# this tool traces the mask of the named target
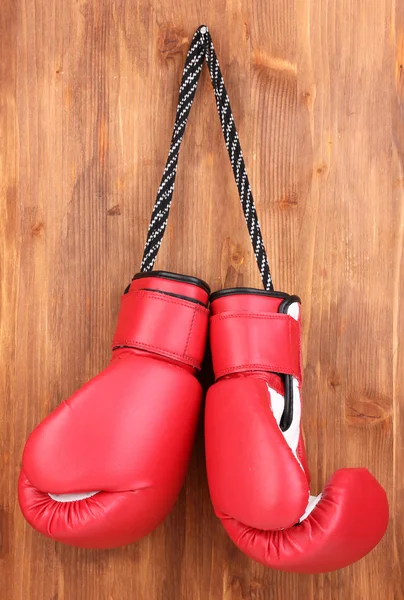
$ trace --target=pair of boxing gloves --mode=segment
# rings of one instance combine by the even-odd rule
[[[366,555],[380,541],[388,524],[388,506],[385,491],[365,468],[337,470],[319,496],[309,496],[310,478],[301,429],[301,342],[299,298],[282,293],[243,288],[223,290],[209,297],[209,287],[199,279],[159,271],[137,274],[123,296],[112,347],[112,359],[108,366],[58,407],[32,432],[25,446],[19,483],[19,502],[25,518],[37,530],[55,540],[84,548],[109,548],[131,543],[155,529],[171,511],[184,481],[194,439],[203,392],[196,377],[204,355],[210,316],[210,344],[216,382],[207,393],[205,420],[206,455],[209,484],[214,509],[232,540],[246,555],[274,569],[305,573],[325,572],[343,567]]]

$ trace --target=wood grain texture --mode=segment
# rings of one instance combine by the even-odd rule
[[[2,600],[372,600],[404,600],[404,504],[404,322],[401,303],[404,295],[404,6],[399,0],[247,0],[142,0],[63,0],[3,0],[0,13],[0,348],[0,576]],[[233,107],[277,288],[302,296],[304,315],[305,431],[315,493],[337,467],[367,465],[385,487],[391,504],[391,523],[386,537],[368,557],[346,569],[326,575],[301,576],[271,571],[247,559],[231,543],[213,513],[207,488],[202,425],[199,431],[185,486],[171,515],[156,531],[138,543],[118,550],[94,552],[65,547],[41,537],[24,522],[17,505],[16,485],[24,442],[34,426],[71,393],[106,364],[121,293],[139,265],[150,214],[168,150],[184,57],[194,30],[202,23],[209,24]],[[166,236],[155,267],[203,277],[214,290],[228,285],[260,285],[216,113],[210,83],[205,68],[180,156],[175,196]],[[210,384],[208,358],[203,382]]]

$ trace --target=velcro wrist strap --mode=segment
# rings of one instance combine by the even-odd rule
[[[301,363],[301,338],[299,322],[289,315],[273,313],[232,313],[228,312],[216,315],[210,319],[210,336],[214,371],[216,379],[231,373],[253,371],[266,371],[291,375],[301,381],[302,374]]]
[[[204,354],[209,313],[208,309],[196,303],[171,296],[151,290],[133,290],[122,296],[117,328],[113,339],[112,348],[129,347],[140,349],[181,362],[187,365],[200,369]]]

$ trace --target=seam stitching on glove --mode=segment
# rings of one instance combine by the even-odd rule
[[[183,354],[185,357],[188,350],[188,347],[191,336],[193,330],[194,322],[195,322],[196,310],[194,310],[192,318],[190,325],[188,334],[184,350]]]
[[[152,297],[153,299],[171,304],[182,306],[191,310],[200,312],[207,315],[209,312],[208,308],[195,304],[191,302],[187,302],[179,299],[178,300],[167,296],[163,298],[161,294],[149,292],[148,290],[135,290],[132,292],[130,292],[124,296],[123,295],[123,300],[129,297],[130,299],[130,294],[137,295],[142,295],[146,297]]]
[[[294,319],[290,315],[284,314],[276,314],[254,313],[231,313],[229,314],[224,314],[214,315],[210,320],[223,320],[235,318],[255,318],[268,320],[272,320],[287,321],[291,325],[296,322],[296,327],[300,329],[300,324]]]
[[[286,374],[291,375],[297,379],[300,383],[301,378],[299,373],[295,374],[294,372],[290,373],[290,369],[282,366],[276,365],[256,363],[249,363],[235,366],[223,369],[216,374],[215,375],[217,379],[224,375],[232,372],[236,372],[241,369],[254,369],[271,371],[280,372],[286,372]]]
[[[197,357],[193,357],[188,355],[169,351],[159,347],[132,339],[126,339],[119,342],[120,343],[115,342],[112,350],[115,350],[123,346],[129,346],[134,348],[138,347],[147,349],[148,350],[153,350],[154,352],[164,356],[176,359],[183,359],[187,361],[191,366],[200,367],[200,360],[197,359]]]

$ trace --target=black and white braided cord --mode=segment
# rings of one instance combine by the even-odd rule
[[[264,287],[268,291],[274,290],[266,252],[240,144],[229,100],[217,57],[210,34],[206,26],[200,26],[194,34],[186,59],[180,87],[175,123],[168,156],[153,210],[140,270],[144,272],[152,270],[166,227],[174,189],[180,147],[184,134],[187,121],[195,94],[204,60],[206,60],[215,95],[217,109],[236,184],[258,267]]]

